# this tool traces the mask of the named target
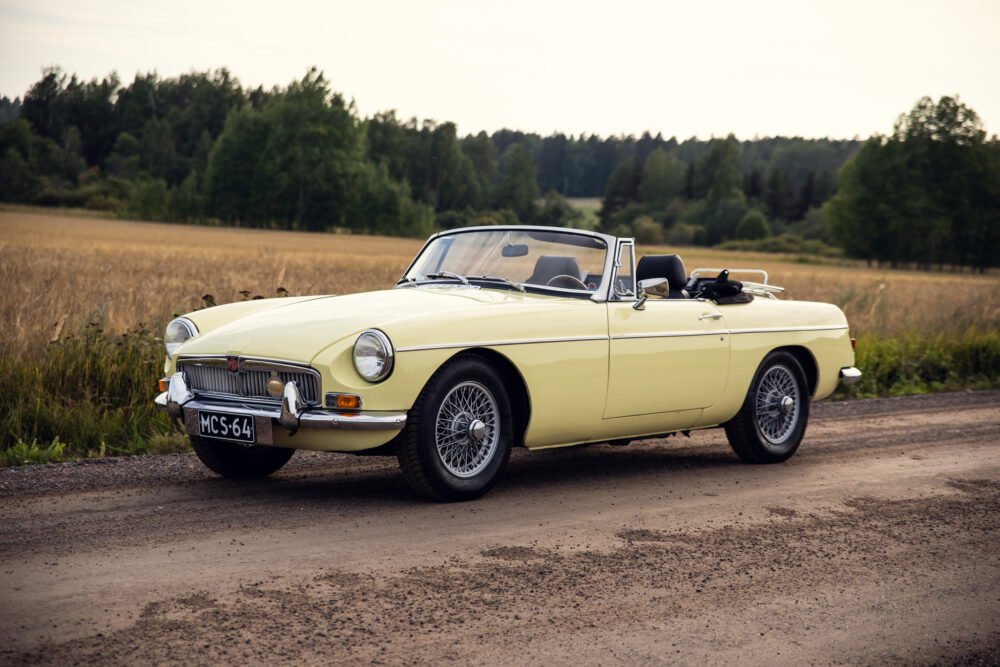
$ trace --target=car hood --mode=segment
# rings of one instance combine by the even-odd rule
[[[505,303],[522,303],[526,300],[554,298],[502,290],[444,285],[394,289],[341,296],[318,297],[282,304],[277,299],[249,314],[237,314],[235,318],[220,324],[209,309],[186,315],[199,327],[200,335],[186,343],[180,350],[180,356],[208,354],[275,358],[308,363],[325,348],[349,336],[355,336],[367,328],[397,329],[400,322],[417,318],[433,318],[447,319],[450,313]],[[209,326],[202,331],[203,323]]]

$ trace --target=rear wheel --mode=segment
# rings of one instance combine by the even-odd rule
[[[477,498],[491,489],[504,469],[510,454],[513,428],[510,403],[500,376],[485,360],[474,356],[464,356],[449,362],[434,375],[418,398],[408,416],[407,425],[397,449],[397,456],[405,479],[416,492],[430,499],[445,501],[459,501]]]
[[[725,427],[726,435],[732,448],[741,459],[750,463],[777,463],[787,460],[797,451],[805,432],[809,414],[810,398],[805,375],[798,361],[792,354],[785,352],[772,352],[763,360],[752,382],[740,412]]]
[[[294,454],[294,449],[265,446],[244,447],[227,441],[191,436],[191,444],[198,458],[212,471],[226,478],[243,479],[263,478],[282,468]]]

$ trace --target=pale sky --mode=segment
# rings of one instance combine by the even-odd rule
[[[124,82],[151,69],[165,76],[226,66],[245,86],[283,86],[315,65],[325,72],[334,89],[353,99],[362,115],[395,108],[400,116],[455,121],[462,134],[505,127],[541,133],[639,134],[645,130],[679,137],[799,135],[844,138],[890,132],[896,115],[910,109],[920,96],[957,95],[978,112],[990,134],[1000,133],[1000,0],[868,1],[755,0],[670,2],[505,0],[488,2],[436,0],[364,2],[129,0],[56,1],[0,0],[0,95],[21,96],[50,64],[87,79],[117,71]]]

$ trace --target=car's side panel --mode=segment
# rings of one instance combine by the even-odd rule
[[[550,442],[532,442],[527,446],[531,449],[544,449],[615,440],[626,440],[670,433],[687,430],[695,427],[702,409],[689,410],[604,419],[591,430],[584,433],[581,437]]]
[[[529,446],[584,440],[600,426],[606,394],[608,344],[605,306],[587,300],[543,299],[513,295],[506,303],[476,310],[475,317],[424,318],[385,326],[384,331],[397,346],[394,369],[390,378],[378,384],[367,383],[354,371],[352,353],[355,336],[344,338],[325,349],[312,360],[312,366],[321,372],[324,391],[338,391],[361,394],[364,410],[409,410],[435,371],[456,354],[479,348],[490,349],[510,360],[527,384],[532,413],[525,439]]]
[[[725,387],[730,365],[729,335],[718,306],[709,301],[673,300],[657,300],[649,299],[642,310],[634,310],[632,301],[607,303],[610,338],[609,388],[604,418],[613,418],[706,408],[716,402]]]
[[[817,400],[827,397],[837,388],[840,368],[854,365],[854,354],[850,342],[850,335],[843,313],[835,306],[827,304],[758,299],[749,304],[737,304],[720,307],[731,332],[731,350],[729,380],[717,403],[700,416],[697,426],[708,426],[724,423],[736,415],[742,405],[755,372],[766,355],[773,350],[784,347],[793,347],[805,349],[817,365],[817,385],[812,397]]]
[[[601,428],[601,418],[606,394],[608,341],[604,338],[596,340],[508,346],[494,348],[513,362],[523,377],[528,388],[531,411],[531,417],[525,436],[525,445],[531,449],[554,444],[592,440]]]

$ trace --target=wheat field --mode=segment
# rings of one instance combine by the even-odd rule
[[[282,288],[290,294],[340,294],[385,288],[394,284],[421,245],[419,240],[151,223],[78,217],[16,210],[0,212],[0,279],[4,285],[0,313],[6,328],[1,346],[26,351],[73,332],[92,321],[113,334],[147,325],[159,329],[171,316],[200,307],[206,294],[218,304],[255,296],[276,296]],[[698,266],[766,269],[773,283],[787,288],[787,298],[833,302],[846,310],[854,335],[894,336],[962,333],[971,329],[990,331],[1000,330],[1000,280],[994,275],[924,273],[871,269],[861,263],[805,264],[792,257],[691,248],[640,248],[639,253],[679,251],[689,271]]]

